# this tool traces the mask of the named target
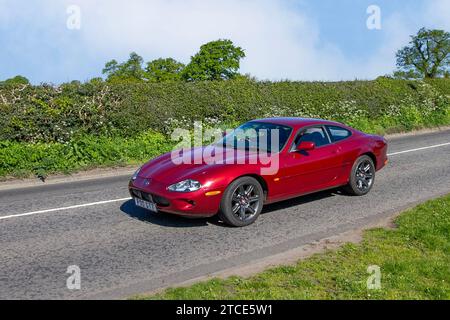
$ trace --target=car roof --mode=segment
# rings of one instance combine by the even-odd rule
[[[271,118],[267,118],[259,119],[251,121],[252,122],[263,122],[289,126],[295,129],[307,126],[313,125],[326,124],[331,125],[346,126],[342,124],[337,122],[320,119],[309,118],[291,117],[275,117]]]

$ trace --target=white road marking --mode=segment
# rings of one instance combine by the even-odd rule
[[[34,215],[44,213],[68,210],[73,209],[92,206],[125,201],[132,199],[129,197],[127,198],[115,199],[83,204],[51,209],[42,210],[25,213],[20,214],[16,214],[4,216],[0,216],[0,220],[4,220],[8,219],[21,217]],[[434,148],[442,147],[445,146],[450,145],[450,142],[441,144],[418,148],[412,149],[391,153],[386,155],[391,156],[414,152]]]
[[[3,216],[0,217],[0,220],[4,220],[7,219],[20,217],[27,216],[44,213],[74,209],[79,208],[92,206],[111,203],[118,202],[126,201],[132,199],[129,197],[127,198],[116,199],[110,200],[102,201],[71,206],[58,208],[42,210],[25,213]]]
[[[407,153],[414,152],[428,149],[441,147],[444,146],[450,145],[450,142],[449,142],[447,143],[446,143],[435,145],[419,148],[407,150],[402,151],[398,152],[394,152],[394,153],[387,154],[388,156],[392,156]]]

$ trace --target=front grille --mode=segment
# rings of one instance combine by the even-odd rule
[[[130,189],[131,196],[134,197],[141,199],[142,199],[142,196],[141,191],[134,189]]]
[[[153,198],[152,195],[147,193],[141,192],[141,196],[143,200],[150,202],[153,202]]]
[[[158,206],[162,207],[166,207],[170,205],[170,203],[166,198],[152,194],[144,192],[144,191],[133,189],[131,189],[130,192],[132,197],[135,197],[149,202],[153,202],[157,204]]]

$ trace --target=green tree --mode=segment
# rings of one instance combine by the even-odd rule
[[[411,36],[411,40],[408,45],[398,51],[396,55],[397,59],[397,64],[398,70],[393,74],[397,77],[404,78],[435,78],[443,75],[449,70],[450,62],[450,33],[443,30],[431,30],[423,28],[416,35]]]
[[[99,77],[95,77],[91,79],[88,82],[88,83],[93,84],[101,84],[103,82],[103,78]]]
[[[160,58],[147,63],[146,72],[146,78],[151,82],[172,82],[181,80],[181,73],[185,66],[184,64],[175,60],[171,58],[165,58],[167,59]]]
[[[210,42],[202,45],[199,52],[191,58],[190,63],[185,68],[182,74],[183,78],[188,81],[209,80],[225,80],[234,78],[239,74],[238,71],[240,67],[240,60],[246,56],[242,48],[234,46],[233,42],[230,40],[223,40],[219,40]]]
[[[393,73],[394,78],[399,79],[407,80],[408,79],[418,79],[423,78],[423,75],[420,73],[412,69],[407,71],[402,70],[398,70]]]
[[[3,81],[4,84],[13,85],[23,84],[26,85],[30,84],[29,80],[25,77],[20,75],[18,75],[12,78],[6,79],[8,80]]]
[[[107,75],[107,80],[110,81],[118,80],[121,81],[140,81],[144,79],[145,73],[142,67],[143,63],[143,58],[133,51],[130,55],[128,60],[122,63],[118,63],[116,60],[112,60],[106,63],[103,70],[103,74]]]

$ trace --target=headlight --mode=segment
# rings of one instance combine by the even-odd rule
[[[141,166],[140,168],[136,170],[134,174],[132,176],[131,180],[134,181],[137,179],[138,175],[140,172],[142,168]]]
[[[202,186],[198,181],[197,181],[189,179],[185,180],[169,186],[168,189],[169,191],[178,192],[191,192],[199,190]]]

